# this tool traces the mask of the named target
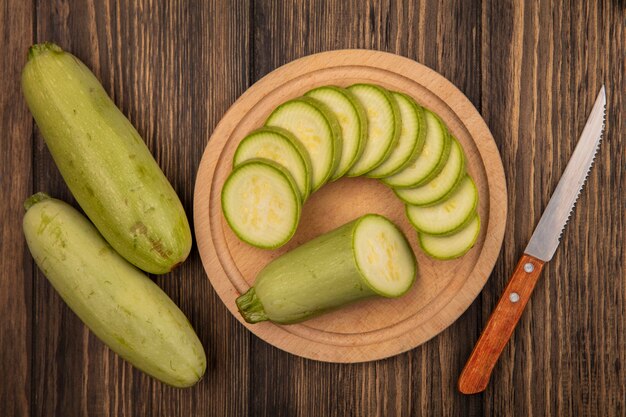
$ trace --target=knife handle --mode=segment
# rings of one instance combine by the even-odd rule
[[[490,376],[495,365],[504,348],[508,342],[519,320],[537,282],[544,265],[543,261],[526,254],[524,254],[521,258],[495,309],[491,315],[470,356],[459,378],[458,387],[459,391],[465,394],[472,394],[484,391],[489,381]]]

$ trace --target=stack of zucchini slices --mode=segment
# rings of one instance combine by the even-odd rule
[[[302,206],[308,197],[326,183],[347,176],[365,176],[378,179],[390,187],[405,204],[407,217],[417,231],[421,247],[429,256],[439,259],[452,259],[462,256],[474,245],[480,231],[480,220],[476,210],[478,198],[477,188],[466,170],[464,152],[458,140],[452,136],[442,120],[433,112],[418,105],[410,96],[371,84],[356,84],[346,88],[323,86],[310,91],[303,96],[283,103],[270,114],[263,127],[252,132],[242,140],[235,153],[232,172],[222,188],[222,207],[227,222],[240,239],[254,246],[268,249],[280,247],[292,237],[298,225]]]

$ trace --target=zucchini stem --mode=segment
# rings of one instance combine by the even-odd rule
[[[248,323],[255,323],[265,321],[269,319],[265,312],[262,304],[256,294],[255,288],[251,287],[248,291],[240,296],[236,300],[236,304],[240,313]]]
[[[28,61],[34,58],[47,52],[54,52],[59,53],[63,52],[62,48],[55,44],[51,42],[42,42],[44,43],[35,44],[30,47],[28,53]]]
[[[25,211],[28,211],[31,207],[40,202],[51,198],[49,195],[43,192],[36,192],[38,193],[32,195],[24,201],[24,207]]]

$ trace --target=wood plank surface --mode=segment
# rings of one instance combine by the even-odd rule
[[[43,1],[37,5],[37,41],[53,40],[85,62],[99,78],[115,102],[137,128],[180,197],[191,220],[192,196],[196,170],[209,133],[230,105],[248,87],[247,42],[248,3],[240,2],[218,2],[194,5],[183,2],[123,2]],[[194,249],[189,260],[173,273],[158,278],[157,282],[186,313],[208,352],[208,371],[204,380],[193,389],[180,390],[167,387],[133,369],[102,344],[63,303],[41,273],[37,273],[34,292],[35,316],[33,335],[35,342],[33,381],[35,391],[33,405],[36,415],[51,416],[230,415],[243,415],[247,410],[245,402],[222,400],[226,398],[236,398],[246,392],[247,348],[248,335],[225,310],[212,290]],[[71,197],[39,135],[36,139],[34,187],[71,202]]]
[[[500,260],[482,294],[482,321],[487,320],[518,260],[570,157],[602,83],[607,87],[607,122],[603,143],[554,258],[548,262],[511,341],[497,364],[484,398],[485,415],[621,416],[626,414],[626,376],[623,365],[626,352],[625,316],[626,272],[624,245],[626,202],[624,183],[626,176],[624,147],[619,142],[625,133],[624,114],[626,110],[624,77],[626,60],[624,53],[626,12],[619,2],[569,2],[563,5],[529,1],[483,2],[482,113],[499,145],[505,168],[509,193],[509,223]]]
[[[8,416],[384,416],[626,416],[626,153],[622,138],[626,137],[626,9],[623,1],[440,1],[430,0],[233,1],[219,2],[75,0],[4,1],[0,6],[0,27],[5,51],[0,69],[0,144],[1,224],[0,322],[0,410]],[[170,389],[135,370],[103,346],[66,307],[33,263],[21,233],[22,201],[33,191],[43,190],[74,204],[20,96],[19,77],[29,43],[46,40],[57,42],[90,66],[118,105],[136,126],[181,198],[191,220],[192,194],[197,166],[209,136],[226,110],[247,87],[280,65],[310,53],[341,48],[367,48],[393,52],[412,58],[442,73],[463,91],[483,115],[495,138],[504,163],[508,189],[508,224],[501,256],[484,291],[460,319],[435,339],[405,354],[377,362],[348,365],[322,363],[291,356],[250,335],[226,310],[206,279],[196,249],[180,269],[156,280],[190,318],[208,352],[207,376],[195,387],[185,390]],[[464,396],[456,392],[456,380],[480,332],[507,281],[572,152],[600,84],[606,83],[608,108],[605,139],[555,257],[546,267],[510,344],[505,349],[484,395]]]
[[[5,376],[0,383],[0,407],[6,415],[26,416],[31,413],[32,303],[33,266],[21,230],[22,218],[24,211],[22,203],[30,193],[32,177],[32,119],[21,95],[19,80],[27,49],[33,41],[33,12],[31,3],[18,0],[9,0],[0,9],[0,31],[4,48],[2,63],[0,67],[0,149],[0,188],[2,195],[0,206],[0,315],[0,368]]]

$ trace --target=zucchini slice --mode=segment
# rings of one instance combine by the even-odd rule
[[[292,237],[296,230],[299,221],[301,210],[301,199],[297,186],[290,173],[276,162],[260,158],[246,161],[236,167],[224,183],[221,196],[223,213],[230,227],[240,239],[252,245],[260,248],[269,249],[280,247]]]
[[[414,188],[394,189],[395,194],[406,203],[418,206],[425,206],[434,204],[446,198],[455,188],[461,181],[465,175],[465,160],[461,146],[456,139],[452,136],[452,144],[450,153],[446,164],[440,173],[434,178],[426,184]]]
[[[282,104],[271,113],[266,122],[266,126],[280,127],[290,132],[301,142],[308,153],[311,161],[312,171],[311,192],[315,191],[328,181],[334,172],[341,157],[342,141],[341,128],[335,115],[320,101],[310,97],[299,97]]]
[[[358,100],[351,92],[346,89],[334,86],[324,86],[312,90],[306,93],[305,96],[314,98],[325,104],[335,115],[341,127],[342,133],[342,150],[339,162],[331,180],[335,180],[345,175],[362,153],[367,133],[367,117],[364,109]]]
[[[354,164],[348,172],[348,176],[359,176],[367,173],[383,163],[391,153],[398,141],[401,128],[401,117],[399,107],[392,95],[382,87],[370,84],[355,84],[348,88],[358,99],[365,109],[368,121],[368,132],[362,155]]]
[[[391,221],[379,215],[368,214],[314,239],[273,260],[257,276],[253,287],[235,300],[239,310],[246,322],[253,323],[268,320],[284,324],[299,322],[355,301],[378,295],[385,297],[398,297],[407,292],[416,278],[417,266],[414,254],[404,235]]]
[[[474,213],[477,204],[478,196],[476,187],[472,179],[466,175],[456,190],[446,199],[432,206],[424,207],[409,205],[405,206],[408,219],[418,231],[434,235],[441,235],[452,234],[470,221]]]
[[[381,179],[383,183],[396,188],[409,188],[421,185],[429,181],[437,175],[443,168],[447,160],[450,150],[451,141],[450,136],[443,122],[431,111],[424,109],[425,113],[426,129],[426,135],[424,144],[420,154],[409,164],[401,171],[391,176]]]
[[[289,171],[297,185],[303,202],[308,198],[310,190],[310,186],[311,164],[308,153],[302,144],[290,133],[286,130],[274,127],[265,127],[253,131],[240,142],[233,158],[233,168],[248,160],[256,158],[262,158],[271,160],[281,165]]]
[[[424,252],[431,257],[442,260],[454,259],[463,255],[473,247],[479,235],[480,229],[480,219],[476,213],[467,225],[453,234],[448,236],[436,236],[423,233],[418,233],[418,239],[421,247]]]
[[[424,111],[412,98],[405,94],[396,92],[392,92],[392,96],[396,99],[399,107],[402,122],[399,139],[395,147],[387,159],[379,166],[367,174],[368,177],[377,178],[387,177],[402,170],[406,166],[421,152],[423,146],[426,133]]]

